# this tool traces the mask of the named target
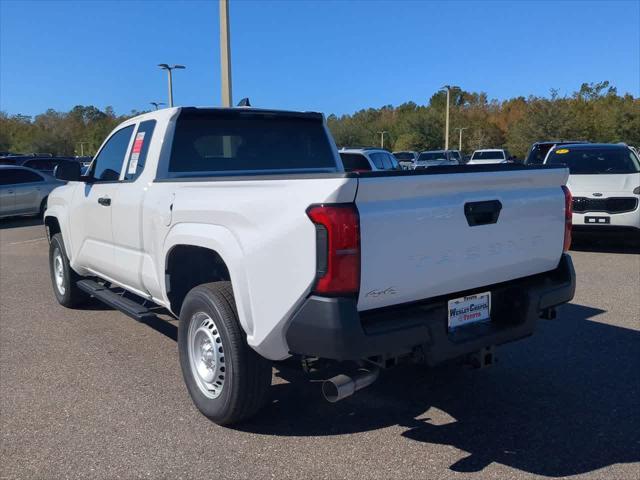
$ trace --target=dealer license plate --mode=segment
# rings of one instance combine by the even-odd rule
[[[448,301],[448,325],[450,331],[469,324],[488,321],[490,320],[491,302],[491,292],[483,292],[485,293],[476,294],[454,299]]]

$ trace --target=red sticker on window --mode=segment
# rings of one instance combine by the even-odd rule
[[[140,153],[142,149],[145,133],[146,132],[142,132],[138,133],[134,142],[132,153]]]

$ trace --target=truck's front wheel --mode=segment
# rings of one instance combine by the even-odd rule
[[[248,346],[246,336],[239,324],[234,298],[230,282],[216,282],[197,286],[188,293],[181,308],[178,340],[180,361],[183,374],[188,390],[197,408],[206,416],[218,424],[223,425],[237,423],[255,414],[266,402],[271,382],[271,364]]]
[[[64,245],[62,234],[58,233],[51,238],[49,256],[50,272],[54,294],[58,302],[65,307],[73,307],[87,300],[88,296],[83,291],[78,288],[76,284],[81,278],[70,266]]]

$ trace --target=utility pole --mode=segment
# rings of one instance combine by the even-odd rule
[[[385,131],[378,131],[377,134],[378,132],[381,136],[381,148],[384,148],[384,136],[389,132]]]
[[[446,90],[447,95],[446,98],[446,110],[445,133],[445,145],[444,149],[447,150],[449,149],[449,120],[450,98],[450,93],[452,89],[457,89],[460,87],[448,85],[444,85],[440,90]]]
[[[462,152],[462,132],[467,129],[468,129],[468,127],[464,127],[462,128],[458,128],[454,129],[459,131],[459,151]]]
[[[155,107],[155,110],[158,110],[158,107],[166,104],[163,102],[151,102],[149,103]]]
[[[229,0],[219,0],[220,37],[221,82],[222,107],[232,107],[232,90],[231,67],[230,37],[229,20]]]
[[[162,69],[168,71],[168,87],[169,103],[169,107],[173,107],[173,98],[172,77],[172,70],[177,69],[185,69],[186,67],[182,65],[169,65],[165,63],[157,65]]]

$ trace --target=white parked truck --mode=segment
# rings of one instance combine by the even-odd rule
[[[570,197],[564,185],[569,172],[562,166],[483,165],[466,168],[436,167],[420,171],[344,172],[340,157],[321,114],[238,108],[182,108],[162,109],[127,120],[109,135],[83,177],[78,168],[62,166],[56,175],[69,183],[51,192],[44,220],[50,242],[50,268],[54,293],[60,304],[71,308],[92,296],[139,320],[149,319],[160,306],[179,318],[178,343],[180,361],[187,389],[198,409],[218,424],[230,424],[251,417],[267,401],[271,378],[271,362],[298,356],[304,365],[344,366],[346,373],[324,382],[323,391],[328,400],[337,401],[375,380],[378,370],[403,361],[420,361],[433,365],[452,359],[469,359],[479,365],[491,363],[494,346],[533,334],[537,318],[554,316],[554,307],[573,298],[575,278],[570,257],[566,253],[570,239]],[[356,375],[347,375],[350,365],[358,366]]]

